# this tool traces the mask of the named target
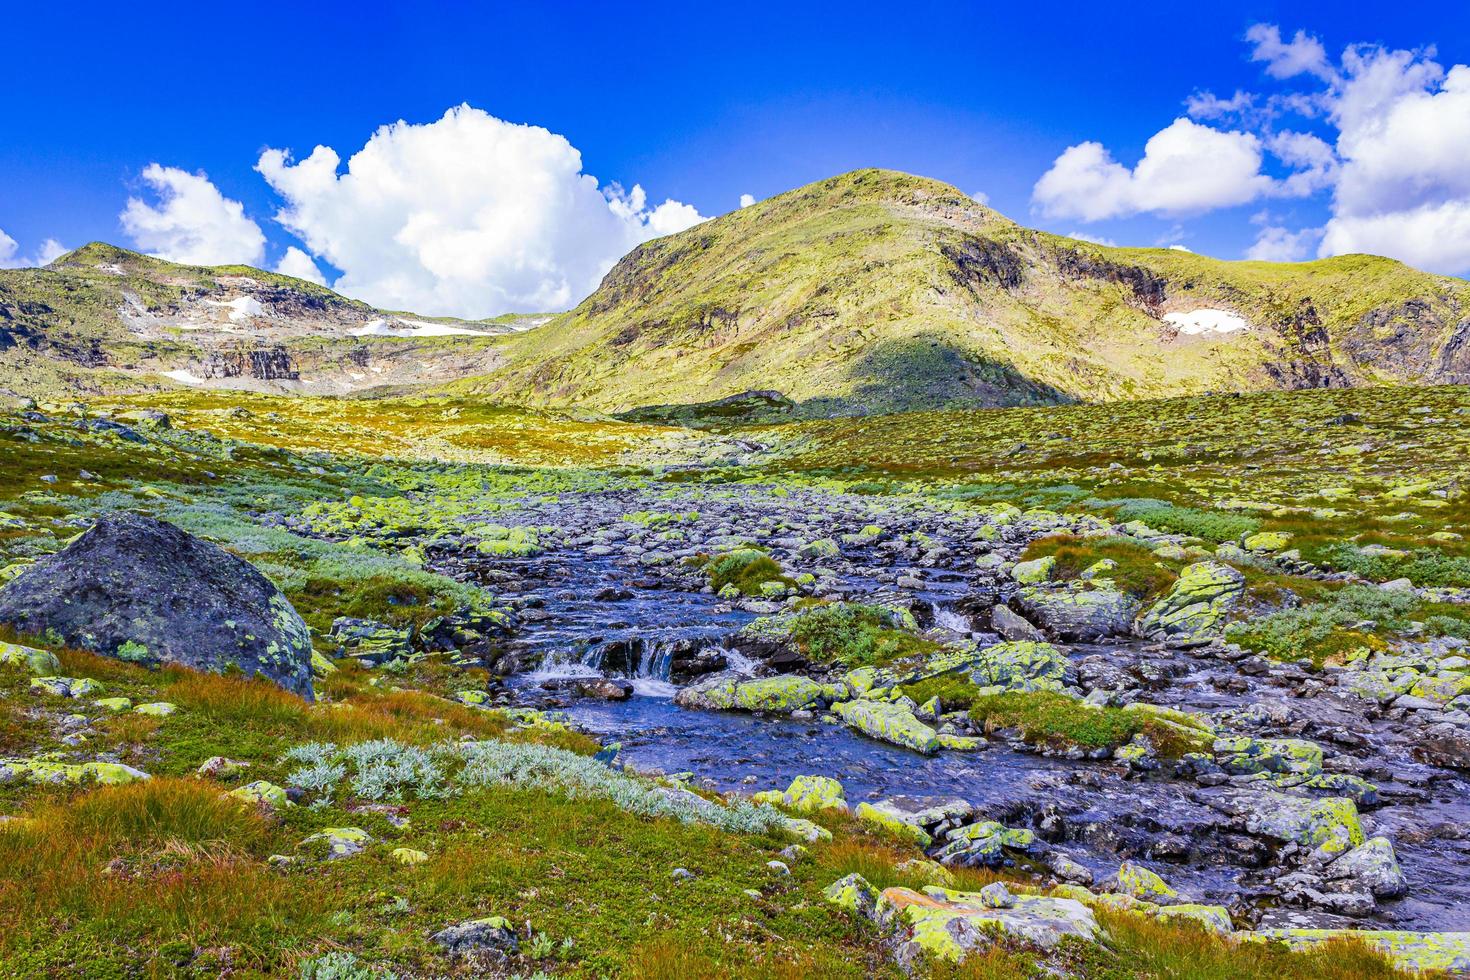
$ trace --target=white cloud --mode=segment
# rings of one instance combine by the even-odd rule
[[[1100,236],[1096,236],[1076,230],[1067,232],[1067,237],[1099,245],[1110,247],[1117,247],[1118,243],[1115,240]]]
[[[1283,42],[1277,25],[1256,24],[1247,31],[1245,38],[1253,44],[1251,60],[1267,62],[1266,72],[1274,78],[1287,79],[1305,73],[1327,80],[1334,78],[1336,74],[1328,61],[1325,49],[1319,40],[1299,30],[1290,42]]]
[[[740,208],[746,208],[756,203],[756,198],[752,195],[748,193],[742,193],[739,198],[739,204]]]
[[[54,238],[49,238],[43,241],[34,256],[28,257],[19,256],[19,244],[0,228],[0,268],[42,267],[69,251]]]
[[[272,149],[261,155],[256,168],[286,202],[276,219],[303,239],[309,250],[343,271],[334,288],[381,306],[433,314],[454,314],[477,317],[512,310],[566,309],[590,293],[613,263],[639,242],[686,228],[704,219],[693,207],[669,199],[649,210],[643,188],[600,187],[596,178],[582,172],[581,153],[563,137],[539,127],[509,123],[465,104],[426,124],[397,123],[379,128],[339,173],[342,158],[330,147],[317,146],[306,159],[293,163],[288,152]]]
[[[990,201],[989,195],[986,192],[978,190],[970,194],[971,199],[983,206],[988,206]]]
[[[1421,268],[1453,274],[1470,274],[1470,200],[1451,200],[1397,211],[1364,215],[1339,215],[1328,221],[1319,252],[1323,256],[1365,252],[1393,257]]]
[[[1094,221],[1143,213],[1181,215],[1246,203],[1272,191],[1275,182],[1261,172],[1262,143],[1253,133],[1216,130],[1181,117],[1149,139],[1142,160],[1131,170],[1114,160],[1104,145],[1089,141],[1067,148],[1035,185],[1032,197],[1044,215]]]
[[[1181,252],[1192,253],[1192,250],[1181,244],[1176,243],[1166,246],[1167,249]]]
[[[1245,258],[1251,260],[1277,262],[1292,262],[1305,260],[1312,255],[1313,247],[1322,235],[1322,228],[1306,228],[1294,232],[1283,226],[1267,224],[1258,233],[1256,240],[1246,251]]]
[[[326,278],[309,255],[295,246],[289,246],[274,270],[279,273],[321,285],[327,285]]]
[[[263,259],[265,238],[258,225],[245,215],[242,203],[224,197],[202,172],[194,174],[175,168],[152,163],[142,172],[142,177],[160,197],[157,205],[131,197],[120,217],[123,228],[140,249],[163,258],[188,264],[207,265],[238,263],[257,265]]]

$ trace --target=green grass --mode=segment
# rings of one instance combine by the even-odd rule
[[[896,660],[935,651],[936,645],[901,629],[896,614],[885,608],[855,603],[834,603],[811,606],[799,612],[790,625],[791,641],[804,656],[817,663],[837,665],[849,669],[867,666],[883,666]]]
[[[1052,576],[1059,580],[1071,580],[1099,561],[1110,560],[1116,563],[1116,567],[1099,575],[1110,580],[1121,590],[1142,599],[1154,598],[1167,591],[1177,578],[1177,569],[1184,563],[1158,558],[1147,547],[1130,539],[1114,538],[1081,538],[1070,535],[1059,535],[1039,539],[1029,544],[1022,556],[1023,561],[1050,555],[1057,560]]]

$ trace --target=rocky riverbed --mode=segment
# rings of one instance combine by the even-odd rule
[[[962,507],[931,499],[866,496],[773,485],[619,489],[554,495],[464,520],[492,519],[499,532],[437,535],[423,547],[430,568],[489,588],[512,612],[513,626],[478,655],[503,680],[471,701],[565,710],[574,723],[620,748],[624,765],[688,776],[698,785],[723,791],[780,791],[801,775],[839,780],[848,803],[930,840],[929,851],[946,864],[1017,865],[1055,883],[1101,884],[1125,861],[1140,861],[1167,880],[1172,901],[1223,907],[1234,928],[1351,928],[1470,931],[1470,792],[1463,775],[1466,726],[1463,642],[1452,639],[1408,641],[1353,664],[1316,670],[1270,660],[1222,640],[1220,627],[1244,602],[1240,567],[1310,574],[1277,540],[1215,546],[1139,524],[1007,507]],[[1049,695],[1112,717],[1148,718],[1121,744],[1083,744],[952,708],[943,695],[918,705],[909,685],[944,677],[966,678],[983,697]],[[1047,559],[1020,561],[1028,545],[1053,536],[1129,541],[1184,566],[1169,592],[1146,603],[1113,586],[1106,563],[1065,581]],[[893,630],[916,638],[915,652],[880,666],[818,657],[792,637],[810,610],[855,604],[889,610]],[[756,549],[780,572],[745,590],[711,583],[709,557]],[[1017,834],[1014,845],[979,846],[956,832],[994,822]],[[938,806],[950,815],[940,827],[921,814]]]

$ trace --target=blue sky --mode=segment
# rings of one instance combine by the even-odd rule
[[[947,180],[1024,223],[1127,245],[1179,245],[1221,257],[1308,258],[1327,248],[1386,251],[1446,273],[1470,273],[1470,186],[1448,166],[1470,128],[1470,77],[1470,4],[1395,5],[1247,3],[1216,6],[1064,4],[631,5],[627,6],[345,3],[14,5],[6,14],[9,95],[0,106],[0,221],[12,264],[41,255],[47,239],[71,247],[97,238],[184,258],[249,258],[273,268],[293,245],[324,279],[381,304],[417,300],[416,310],[487,315],[508,307],[578,299],[609,260],[643,237],[734,208],[743,193],[759,199],[852,168],[881,165]],[[443,202],[362,179],[330,185],[292,168],[321,144],[337,151],[341,173],[379,127],[400,120],[426,128],[461,104],[485,114],[385,140],[381,150],[399,185],[466,184]],[[548,143],[522,140],[499,121],[543,127],[580,152],[580,168],[621,211],[615,224],[590,214],[583,190],[552,187],[536,168],[570,179]],[[525,172],[482,203],[472,195],[494,172],[451,169],[477,151]],[[267,149],[289,151],[273,181],[257,169]],[[149,165],[207,177],[209,184],[186,184]],[[404,279],[390,269],[407,255],[424,267]],[[119,218],[132,197],[144,208],[130,226]],[[480,226],[459,226],[461,211],[483,212]],[[1257,25],[1279,25],[1279,38],[1248,34]],[[1426,158],[1413,173],[1386,160]],[[1160,165],[1133,170],[1148,149]],[[1319,139],[1287,147],[1281,134]],[[1421,154],[1417,140],[1445,143]],[[689,207],[657,212],[666,199]],[[1379,116],[1402,124],[1376,131]],[[514,226],[516,243],[495,235]]]

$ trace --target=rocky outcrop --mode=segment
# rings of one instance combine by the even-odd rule
[[[1144,613],[1137,626],[1139,634],[1147,637],[1189,641],[1205,639],[1218,635],[1224,628],[1226,615],[1235,607],[1244,591],[1244,576],[1234,568],[1217,561],[1205,561],[1186,566],[1168,593]]]
[[[1017,601],[1025,615],[1056,639],[1067,642],[1090,642],[1128,634],[1140,605],[1137,599],[1122,592],[1106,589],[1027,587],[1022,590]]]
[[[308,629],[284,595],[249,563],[168,523],[140,515],[122,513],[106,516],[62,551],[32,565],[0,590],[0,621],[34,636],[50,632],[69,644],[128,661],[149,664],[171,663],[206,671],[236,670],[265,677],[293,693],[311,698],[311,643]]]

